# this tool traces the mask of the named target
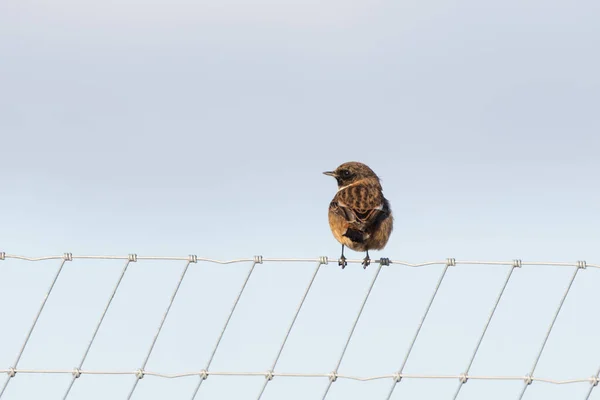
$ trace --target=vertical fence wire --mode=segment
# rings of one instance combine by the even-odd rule
[[[490,313],[480,336],[463,375],[466,378],[461,378],[452,400],[456,400],[462,388],[467,381],[466,377],[469,373],[478,351],[487,331],[500,301],[504,293],[510,279],[517,264],[517,263],[512,267],[511,267],[505,279],[502,287],[498,295]]]
[[[342,362],[348,347],[358,323],[366,304],[370,294],[384,264],[383,262],[380,262],[366,294],[361,305],[349,334],[335,368],[331,374],[330,378],[322,397],[322,400],[325,400],[328,394],[333,383],[337,378],[337,373],[340,366]]]
[[[397,373],[399,377],[402,374],[410,355],[419,335],[423,325],[426,319],[443,281],[449,266],[455,265],[454,260],[449,259],[442,271],[442,272],[438,280],[428,304],[422,317],[415,333],[410,344],[407,352],[399,369]],[[400,381],[400,377],[394,380],[394,381],[387,395],[386,400],[390,400],[398,382]]]
[[[291,322],[287,330],[284,338],[280,346],[277,354],[271,366],[270,373],[272,374],[274,371],[285,346],[296,321],[315,280],[317,275],[320,270],[321,265],[327,264],[327,257],[322,257],[319,261],[300,301],[297,307]],[[268,384],[272,378],[270,374],[263,384],[256,400],[260,400],[262,396],[265,391]]]
[[[130,263],[136,261],[136,257],[132,254],[129,258],[122,270],[120,275],[115,285],[107,303],[97,324],[91,338],[78,366],[74,372],[72,379],[63,396],[63,400],[66,400],[73,386],[76,379],[79,378],[79,371],[82,367],[93,344],[110,306],[113,300],[125,274],[127,270]]]
[[[522,399],[527,389],[532,383],[531,379],[533,375],[544,350],[547,342],[562,308],[567,296],[578,273],[582,266],[577,266],[575,269],[567,287],[564,293],[556,310],[551,323],[547,331],[541,346],[526,380],[518,398],[519,400],[523,400]]]
[[[197,262],[194,256],[190,256],[190,260],[186,264],[183,270],[179,280],[173,293],[171,297],[167,308],[164,313],[155,335],[150,346],[142,365],[139,370],[134,383],[127,397],[127,400],[131,399],[139,382],[144,376],[144,370],[151,355],[161,331],[163,327],[179,289],[189,267],[190,263]]]
[[[70,253],[66,253],[63,258],[57,271],[54,276],[40,307],[29,330],[17,356],[13,364],[12,368],[16,369],[26,347],[28,343],[40,317],[43,311],[47,301],[62,271],[66,261],[72,261],[72,256]],[[0,398],[2,397],[12,377],[14,377],[14,374],[9,374],[0,392]]]
[[[240,289],[224,325],[220,333],[214,346],[208,361],[204,369],[205,372],[208,372],[223,337],[236,308],[246,287],[249,280],[255,269],[256,263],[262,263],[262,257],[257,256],[252,264]],[[203,374],[197,384],[192,395],[191,399],[194,400],[202,384],[208,375]]]

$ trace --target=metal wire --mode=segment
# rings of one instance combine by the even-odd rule
[[[589,400],[590,397],[594,388],[598,385],[600,376],[600,367],[599,367],[595,375],[591,378],[589,378],[593,380],[591,382],[592,384],[589,389],[586,395],[585,400]]]
[[[384,259],[372,261],[377,267],[333,371],[329,373],[279,372],[275,370],[307,297],[322,266],[330,263],[328,257],[310,258],[264,258],[260,256],[222,261],[194,256],[139,256],[132,254],[125,256],[74,256],[69,253],[59,256],[27,257],[0,253],[0,260],[13,259],[31,261],[62,260],[12,366],[0,372],[9,375],[0,392],[0,398],[4,394],[9,383],[16,374],[72,374],[71,381],[62,398],[66,400],[76,379],[84,375],[132,375],[136,377],[127,399],[131,399],[140,380],[146,375],[169,379],[197,376],[199,380],[192,395],[194,400],[204,380],[209,376],[260,376],[266,378],[256,400],[261,399],[269,383],[274,377],[327,379],[328,383],[322,397],[325,400],[333,384],[338,378],[359,381],[392,380],[387,400],[390,399],[398,383],[403,379],[458,379],[458,384],[453,399],[457,399],[461,389],[468,380],[523,381],[524,385],[517,399],[522,400],[528,386],[534,382],[539,382],[559,385],[581,383],[591,384],[584,399],[589,400],[593,390],[600,382],[600,367],[592,377],[564,380],[551,379],[533,376],[558,317],[580,269],[591,268],[600,268],[600,264],[591,264],[581,261],[575,263],[553,262],[524,262],[520,260],[502,261],[459,261],[452,259],[419,263],[411,263]],[[124,266],[77,367],[71,370],[51,369],[19,369],[18,365],[40,317],[66,262],[76,259],[87,259],[126,260]],[[358,376],[338,373],[371,292],[384,266],[423,267],[444,265],[418,326],[398,371],[392,374],[372,376]],[[209,371],[232,318],[256,266],[265,262],[317,262],[316,266],[269,370],[256,372]],[[463,373],[447,375],[431,374],[405,374],[404,370],[445,277],[449,267],[458,265],[510,266],[510,267]],[[190,264],[199,261],[218,264],[252,263],[222,328],[204,369],[199,371],[168,373],[153,371],[144,371],[146,367]],[[496,311],[515,269],[522,266],[543,267],[576,267],[565,290],[528,375],[522,376],[468,375]],[[187,261],[140,368],[136,371],[102,370],[82,370],[84,364],[130,263],[138,260],[153,261]],[[363,260],[346,260],[350,264],[361,264]]]
[[[591,377],[563,380],[559,380],[539,377],[491,375],[467,375],[461,374],[455,375],[433,374],[393,374],[366,376],[359,376],[343,374],[335,374],[335,379],[343,379],[363,382],[379,380],[413,379],[458,380],[465,378],[469,380],[500,381],[528,381],[559,385],[567,385],[581,383],[587,383],[594,384],[596,377]],[[143,371],[143,376],[151,376],[164,379],[175,379],[196,376],[256,377],[263,377],[306,378],[332,379],[332,373],[274,372],[270,371],[260,372],[228,371],[210,371],[203,370],[198,371],[171,373],[165,373],[153,371]],[[13,374],[41,374],[64,375],[69,374],[102,376],[131,375],[136,377],[140,376],[140,370],[81,370],[75,369],[71,370],[61,369],[0,369],[0,373]]]
[[[135,261],[134,257],[130,256],[122,270],[120,275],[113,290],[98,322],[86,349],[79,364],[78,365],[77,370],[81,369],[93,344],[99,330],[103,322],[105,317],[118,289],[127,270],[130,262]],[[66,400],[73,386],[76,379],[81,375],[77,373],[73,373],[73,377],[64,395],[63,396],[63,400]]]
[[[320,259],[305,291],[296,309],[295,313],[289,326],[287,330],[284,338],[270,369],[270,373],[265,381],[257,398],[259,400],[262,396],[268,384],[271,380],[274,375],[274,371],[296,321],[299,314],[313,284],[322,264],[327,264],[327,257]]]
[[[261,258],[257,257],[256,256],[238,294],[218,338],[207,363],[204,369],[207,373],[201,375],[198,383],[195,388],[191,399],[194,400],[202,384],[208,375],[208,371],[216,353],[227,328],[235,310],[240,299],[254,270],[257,263],[262,262]]]
[[[66,261],[71,261],[71,255],[67,253],[62,257],[62,261],[50,285],[39,309],[29,330],[17,356],[13,364],[12,370],[16,369],[26,347],[28,343],[40,317],[48,299],[62,271]],[[0,392],[0,398],[2,397],[12,377],[14,377],[14,373],[9,374]]]
[[[322,399],[323,400],[326,398],[332,385],[337,379],[338,374],[337,373],[353,335],[359,320],[365,307],[367,301],[375,283],[380,273],[382,267],[382,263],[380,263],[373,278],[359,310],[344,346],[343,350],[333,371],[330,375],[330,379],[323,394]]]
[[[513,267],[511,267],[506,277],[503,285],[498,295],[486,322],[486,323],[477,343],[470,359],[464,373],[465,377],[467,376],[474,361],[478,351],[487,331],[495,312],[502,297],[504,293],[510,279],[516,266],[515,264]],[[453,397],[453,400],[456,400],[459,394],[462,387],[467,381],[466,377],[465,379],[461,379]]]
[[[578,265],[575,269],[573,274],[566,289],[556,310],[554,316],[545,336],[539,351],[528,376],[528,378],[532,377],[544,350],[546,344],[561,310],[567,296],[578,273],[582,266]],[[532,382],[532,379],[526,379],[525,383],[520,394],[518,398],[520,400],[522,399],[527,389]]]
[[[410,344],[408,350],[398,371],[396,375],[397,377],[391,386],[387,396],[385,400],[390,400],[393,393],[398,382],[400,382],[404,368],[406,364],[414,346],[419,335],[422,327],[430,310],[445,276],[449,266],[453,264],[447,261],[434,289],[433,293],[422,317],[416,331]]]
[[[478,265],[501,266],[512,266],[515,260],[505,261],[475,261],[455,260],[455,265]],[[389,259],[390,265],[391,266],[421,267],[439,265],[445,265],[447,260],[432,261],[420,263],[410,263],[403,261]],[[579,266],[579,262],[572,263],[560,262],[547,262],[531,261],[533,262],[522,261],[521,266],[540,266],[551,267],[555,266],[566,267],[575,267]],[[72,255],[72,259],[94,259],[117,260],[127,260],[129,255],[120,256],[110,255]],[[190,256],[137,256],[137,260],[180,261],[187,261]],[[55,256],[29,257],[17,255],[5,254],[5,259],[17,259],[29,261],[40,261],[56,259],[61,259],[65,256]],[[263,258],[263,262],[319,262],[320,258]],[[219,264],[226,264],[250,262],[255,260],[252,258],[247,258],[228,260],[218,260],[198,257],[196,261],[209,262]],[[361,264],[363,259],[347,259],[346,262],[350,264]],[[586,263],[587,268],[600,268],[600,264],[594,264]],[[380,263],[380,260],[372,260],[371,263]]]
[[[130,400],[139,382],[145,374],[144,370],[154,348],[160,333],[163,327],[170,310],[180,287],[183,280],[192,261],[188,259],[179,280],[173,293],[170,299],[169,305],[165,311],[152,342],[140,369],[136,373],[136,379],[128,395],[127,400]]]

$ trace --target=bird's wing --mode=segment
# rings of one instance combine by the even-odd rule
[[[339,192],[334,199],[331,209],[335,213],[343,217],[348,223],[348,228],[362,232],[367,231],[385,217],[389,215],[389,207],[380,190],[377,188],[366,185],[356,185],[358,186],[349,187]]]
[[[383,202],[373,208],[361,209],[350,206],[346,204],[342,201],[338,200],[336,210],[338,214],[342,215],[352,228],[365,231],[382,217],[388,214],[388,212]]]

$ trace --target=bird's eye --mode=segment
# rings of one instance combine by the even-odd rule
[[[345,177],[349,177],[351,174],[349,170],[344,170],[343,172],[342,170],[342,175]]]

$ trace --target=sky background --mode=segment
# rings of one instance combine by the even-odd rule
[[[370,255],[412,262],[435,260],[526,260],[600,263],[600,190],[598,184],[600,137],[600,3],[594,0],[416,1],[346,1],[124,0],[117,2],[5,0],[0,5],[0,252],[31,256],[72,254],[200,256],[223,260],[241,257],[338,257],[340,248],[328,229],[327,207],[336,190],[335,182],[321,173],[349,160],[366,162],[379,174],[395,215],[395,229],[386,249]],[[393,266],[382,269],[339,372],[363,377],[397,372],[443,266],[413,268]],[[460,374],[465,368],[509,267],[458,266],[449,270],[405,369],[405,373]],[[268,263],[257,265],[210,369],[217,371],[267,371],[316,264],[312,263]],[[470,373],[477,375],[527,375],[574,269],[563,267],[525,267],[514,272]],[[20,362],[19,368],[70,369],[77,365],[125,262],[77,260],[66,264]],[[250,264],[191,264],[146,369],[166,373],[197,371],[204,367]],[[83,369],[135,370],[140,367],[186,262],[142,262],[130,265]],[[376,267],[352,265],[342,271],[333,261],[320,271],[278,365],[279,372],[329,373],[333,370]],[[600,270],[590,268],[579,272],[538,366],[536,376],[558,379],[590,377],[600,366],[598,306]],[[0,368],[11,367],[60,261],[32,262],[0,260]],[[62,398],[70,375],[18,375],[12,379],[2,399]],[[135,379],[131,376],[84,376],[76,382],[68,399],[125,399]],[[196,399],[255,399],[265,378],[210,377],[203,385]],[[262,399],[320,399],[328,381],[323,378],[274,378]],[[140,381],[133,399],[189,399],[199,378],[164,379],[147,377]],[[406,380],[399,383],[392,399],[452,399],[457,380]],[[326,399],[385,399],[391,380],[362,383],[338,379]],[[517,399],[523,382],[468,381],[458,399]],[[537,383],[528,388],[524,399],[585,399],[589,383],[559,386]],[[600,400],[600,388],[590,398]]]

